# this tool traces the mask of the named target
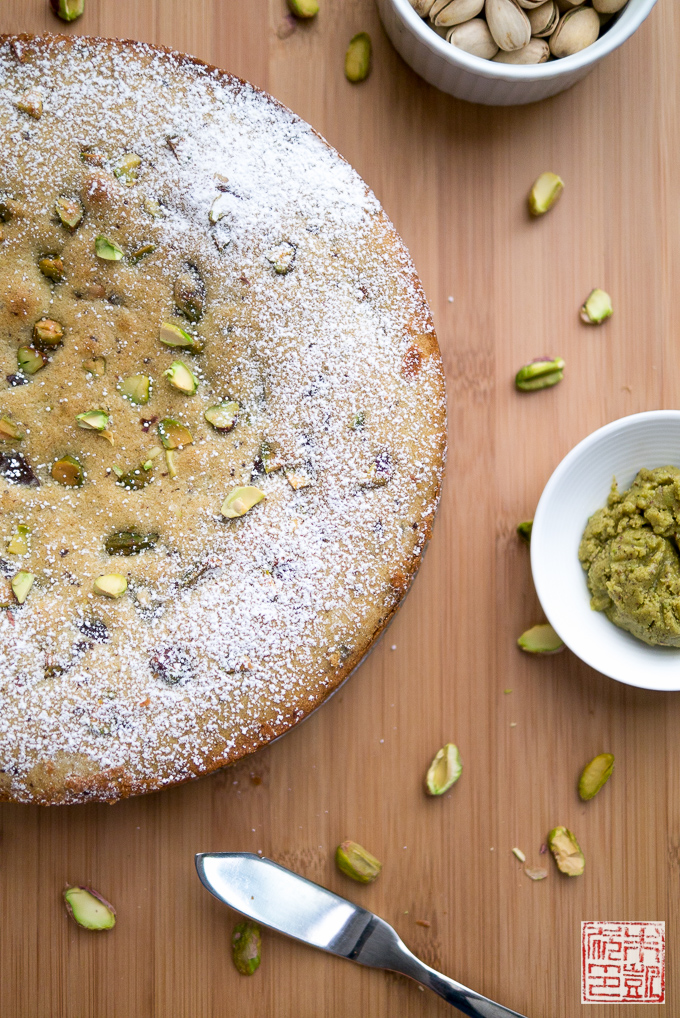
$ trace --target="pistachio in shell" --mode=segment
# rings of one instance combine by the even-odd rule
[[[564,826],[559,826],[550,831],[548,838],[548,844],[560,872],[570,877],[575,877],[583,874],[585,867],[585,859],[582,851],[573,833]]]
[[[486,20],[490,31],[499,48],[505,51],[511,51],[520,49],[529,43],[531,36],[531,29],[527,15],[514,0],[486,0],[485,7]]]
[[[527,16],[531,25],[532,37],[537,38],[547,38],[554,32],[558,24],[560,15],[558,6],[555,0],[548,0],[535,7],[527,11]]]
[[[377,858],[356,842],[349,840],[341,843],[336,849],[335,858],[336,864],[339,870],[352,879],[365,884],[373,882],[379,875],[383,865]]]
[[[611,776],[614,766],[614,756],[609,753],[602,753],[591,760],[584,768],[579,779],[578,790],[580,798],[584,801],[589,801],[598,793]]]
[[[426,774],[425,785],[427,793],[432,796],[444,795],[458,780],[462,772],[462,763],[457,745],[452,744],[446,744],[435,755]]]
[[[260,965],[261,957],[261,936],[260,927],[252,921],[245,921],[235,924],[232,934],[232,956],[235,967],[240,974],[248,976],[252,975]]]
[[[116,913],[114,907],[97,892],[90,888],[76,886],[67,888],[63,893],[63,897],[68,914],[79,926],[92,931],[99,931],[111,929],[116,923]]]
[[[579,6],[563,14],[554,32],[550,38],[550,50],[554,57],[561,58],[577,53],[591,45],[597,40],[601,27],[598,12],[591,7]]]
[[[457,25],[450,29],[446,36],[447,41],[452,45],[466,52],[484,59],[490,60],[500,51],[491,33],[485,20],[481,18],[474,18],[467,22]]]
[[[467,22],[474,18],[483,11],[484,5],[484,0],[450,0],[443,8],[439,9],[432,21],[436,27],[445,27],[447,28]]]
[[[541,64],[549,60],[550,54],[549,44],[543,39],[532,38],[527,45],[520,49],[509,52],[501,50],[493,57],[494,62],[516,65],[532,65]]]

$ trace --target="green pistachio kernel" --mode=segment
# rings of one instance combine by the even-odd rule
[[[33,343],[36,348],[40,350],[50,350],[55,349],[62,344],[64,333],[63,327],[57,322],[53,320],[44,318],[35,323],[33,330]]]
[[[28,540],[31,530],[28,526],[22,524],[18,524],[14,534],[7,545],[7,553],[22,556],[27,554],[29,550],[29,544]]]
[[[551,172],[543,172],[536,180],[529,194],[529,210],[532,216],[541,216],[551,209],[563,191],[564,183],[559,176]]]
[[[117,387],[122,396],[130,402],[136,405],[146,405],[149,401],[150,396],[151,380],[147,375],[139,374],[123,378]]]
[[[95,254],[101,259],[109,261],[119,261],[123,259],[124,253],[120,247],[102,235],[98,235],[95,240]]]
[[[53,281],[58,283],[63,282],[65,278],[63,261],[59,255],[47,255],[39,260],[39,267],[42,274]]]
[[[284,465],[284,459],[282,455],[280,446],[277,442],[271,441],[266,441],[261,444],[260,451],[260,459],[267,474],[275,472],[282,469]]]
[[[296,247],[288,242],[284,241],[266,253],[265,257],[272,265],[277,274],[284,275],[292,271],[294,264],[296,252]]]
[[[83,484],[85,475],[83,467],[76,458],[70,455],[66,455],[54,462],[51,471],[51,476],[59,483],[68,487],[79,487]]]
[[[570,877],[575,877],[583,874],[585,867],[585,859],[582,851],[573,833],[564,826],[559,826],[550,831],[548,838],[548,845],[554,857],[557,866],[560,871]]]
[[[114,175],[126,186],[130,186],[134,184],[138,177],[138,170],[142,161],[140,157],[133,153],[126,153],[115,162],[112,167]]]
[[[25,435],[13,421],[7,415],[0,417],[0,442],[11,441],[22,441]]]
[[[380,873],[382,868],[380,861],[359,844],[352,841],[345,841],[337,847],[335,855],[336,864],[342,872],[356,881],[366,884],[374,881]]]
[[[610,295],[601,289],[593,289],[581,308],[580,315],[581,320],[585,323],[598,325],[602,323],[613,314],[613,308]]]
[[[250,921],[236,923],[232,935],[232,955],[235,967],[240,974],[249,976],[253,974],[260,965],[261,957],[261,935],[259,926],[255,923]]]
[[[357,34],[351,39],[345,55],[345,76],[351,83],[358,83],[364,81],[370,73],[372,48],[370,36],[365,31]]]
[[[97,578],[93,584],[93,589],[94,593],[114,599],[121,597],[127,591],[127,580],[122,574],[105,574]]]
[[[162,207],[158,201],[147,196],[143,200],[143,206],[146,213],[153,218],[164,218],[164,215]]]
[[[50,0],[53,11],[60,19],[69,22],[73,21],[80,17],[84,12],[85,0]]]
[[[458,749],[454,744],[446,744],[436,754],[426,774],[425,784],[427,793],[432,796],[442,795],[451,788],[461,775],[462,771],[462,763]]]
[[[191,433],[188,429],[177,420],[170,418],[164,418],[158,423],[157,428],[160,439],[164,448],[168,450],[172,450],[193,444],[193,439]]]
[[[517,527],[517,534],[528,544],[530,544],[533,524],[533,520],[521,522]]]
[[[292,14],[299,18],[312,18],[319,12],[319,5],[317,0],[287,0],[289,8]]]
[[[167,449],[165,452],[165,459],[169,477],[174,480],[178,475],[178,470],[175,450]]]
[[[565,645],[552,626],[546,623],[537,625],[526,631],[518,638],[517,644],[524,652],[535,654],[553,654],[562,651]]]
[[[221,507],[221,514],[226,518],[231,519],[243,516],[265,498],[265,493],[261,490],[252,486],[244,486],[233,489],[226,498]]]
[[[203,340],[199,337],[192,335],[183,329],[173,323],[165,322],[161,326],[159,336],[161,343],[171,348],[183,348],[195,353],[202,352],[204,345]]]
[[[55,207],[57,215],[62,224],[70,230],[75,230],[83,218],[84,211],[80,202],[76,199],[72,199],[64,197],[59,197],[55,203]]]
[[[78,427],[87,430],[91,430],[99,432],[105,431],[110,426],[110,417],[106,412],[99,410],[90,410],[76,415],[76,420]]]
[[[353,415],[350,421],[349,428],[355,431],[364,429],[366,419],[364,411],[360,411]]]
[[[579,796],[584,802],[593,798],[610,778],[614,767],[614,755],[607,753],[598,755],[585,766],[580,777],[578,788]]]
[[[515,380],[516,388],[522,391],[533,391],[547,388],[555,385],[563,379],[565,363],[562,358],[558,357],[553,359],[545,358],[539,358],[521,368],[517,373]]]
[[[142,534],[134,531],[121,531],[115,533],[107,538],[104,545],[106,552],[110,555],[121,555],[130,556],[154,548],[160,536],[156,533]]]
[[[15,598],[19,604],[23,604],[26,600],[35,580],[35,575],[26,571],[20,571],[11,579],[11,585]]]
[[[154,463],[151,461],[148,466],[144,463],[125,472],[116,467],[113,468],[117,478],[117,483],[128,490],[141,490],[150,481],[149,472]]]
[[[106,371],[106,358],[94,356],[89,358],[84,359],[81,363],[83,370],[87,373],[94,376],[103,376]]]
[[[205,419],[215,430],[223,432],[228,432],[234,427],[240,407],[238,403],[234,401],[226,401],[212,406],[207,409],[204,414]]]
[[[17,360],[20,370],[27,375],[31,375],[35,374],[47,364],[48,360],[47,355],[31,346],[19,346],[17,353]]]
[[[189,266],[176,278],[173,289],[173,293],[176,306],[190,321],[196,323],[201,319],[205,309],[206,290],[202,280],[197,270],[193,266]]]
[[[174,361],[164,373],[164,376],[168,378],[170,384],[179,391],[187,395],[194,395],[198,388],[198,379],[182,361]]]

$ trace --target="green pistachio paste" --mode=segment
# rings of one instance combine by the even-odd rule
[[[604,611],[612,622],[648,644],[680,647],[680,469],[668,466],[651,470],[641,469],[629,490],[620,493],[614,481],[605,507],[597,511],[588,522],[579,548],[579,558],[586,573],[593,610]]]

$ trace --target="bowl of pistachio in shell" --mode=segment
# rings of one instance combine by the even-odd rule
[[[472,0],[376,0],[384,26],[395,48],[415,72],[439,89],[467,101],[489,105],[516,105],[534,102],[561,92],[588,74],[603,58],[623,44],[649,15],[657,0]]]
[[[563,642],[584,662],[600,672],[626,684],[657,690],[680,690],[680,411],[662,410],[633,415],[612,422],[586,437],[562,460],[547,483],[536,510],[531,533],[531,565],[536,590],[547,619]]]

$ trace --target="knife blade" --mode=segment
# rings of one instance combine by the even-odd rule
[[[469,1018],[524,1018],[520,1014],[492,1001],[424,964],[411,953],[390,925],[376,915],[264,857],[248,853],[201,853],[196,855],[196,866],[200,880],[213,895],[247,917],[282,934],[330,953],[366,966],[391,970],[406,975],[437,993]]]

